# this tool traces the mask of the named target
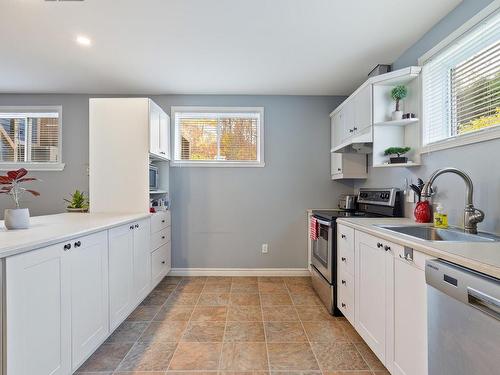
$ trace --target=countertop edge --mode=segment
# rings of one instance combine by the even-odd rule
[[[99,232],[117,227],[134,221],[149,218],[152,213],[145,213],[143,214],[126,214],[131,216],[127,218],[118,219],[110,223],[89,228],[73,232],[71,234],[58,236],[40,241],[35,241],[32,243],[26,244],[22,244],[18,246],[13,246],[0,250],[0,259],[4,259],[11,256],[17,255],[44,247],[50,246],[55,244],[73,239],[78,237],[90,235]],[[117,215],[121,215],[119,212]]]
[[[341,218],[337,219],[337,223],[359,230],[364,232],[387,240],[401,245],[410,247],[417,251],[421,252],[430,256],[442,259],[459,265],[500,279],[500,269],[497,267],[455,254],[434,248],[431,246],[394,235],[387,232],[372,225],[363,224]]]

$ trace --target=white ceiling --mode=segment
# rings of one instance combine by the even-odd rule
[[[235,94],[348,94],[364,80],[368,72],[378,63],[391,63],[461,1],[459,0],[180,0],[92,0],[76,1],[0,0],[0,93],[71,93],[158,94],[172,93]],[[92,47],[77,46],[75,40],[80,33],[92,39]]]

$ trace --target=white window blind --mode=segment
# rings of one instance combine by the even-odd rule
[[[187,165],[191,164],[200,165],[240,165],[254,166],[263,164],[262,146],[263,110],[252,108],[247,109],[241,108],[228,108],[224,109],[210,108],[173,108],[173,116],[175,123],[175,158],[174,163]]]
[[[45,108],[0,109],[0,164],[7,166],[11,164],[48,163],[61,163],[61,157],[60,152],[61,148],[60,107],[47,107]]]
[[[424,145],[434,144],[500,125],[500,12],[495,12],[425,62],[422,68],[423,114],[423,139]]]

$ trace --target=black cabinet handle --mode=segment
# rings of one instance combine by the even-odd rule
[[[132,225],[128,228],[131,230],[135,229],[134,228],[134,226]]]
[[[340,282],[344,285],[346,285],[346,281],[344,280],[343,280]]]
[[[67,251],[71,249],[71,244],[67,243],[69,244],[65,244],[63,248],[64,248],[64,251]]]
[[[345,262],[346,260],[346,258],[345,257],[341,257],[341,260]]]
[[[347,304],[343,303],[340,305],[344,308],[347,306],[345,305]]]
[[[162,236],[161,239],[165,239],[165,236]]]
[[[81,246],[81,241],[78,241],[74,243],[74,247],[76,248]]]
[[[391,249],[391,247],[386,245],[384,248],[385,251],[390,251]]]
[[[377,243],[377,248],[379,248],[383,247],[383,244],[381,243]]]
[[[166,264],[166,261],[163,261],[160,263],[165,264]]]
[[[345,239],[346,237],[346,235],[345,234],[341,234],[341,238]]]
[[[349,129],[349,132],[352,133],[355,131],[353,129]]]
[[[139,228],[139,224],[135,224],[135,228]]]
[[[359,129],[356,127],[353,128],[354,132],[355,131]]]
[[[160,222],[165,223],[165,219],[164,219]]]

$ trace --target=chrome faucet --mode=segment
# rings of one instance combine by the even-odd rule
[[[453,173],[459,175],[464,181],[466,185],[466,203],[464,211],[464,230],[466,233],[477,234],[477,224],[483,221],[485,215],[483,211],[473,206],[473,184],[471,178],[464,172],[455,168],[444,168],[435,171],[430,177],[428,182],[423,187],[420,195],[428,201],[431,196],[431,187],[437,177],[445,173]]]

